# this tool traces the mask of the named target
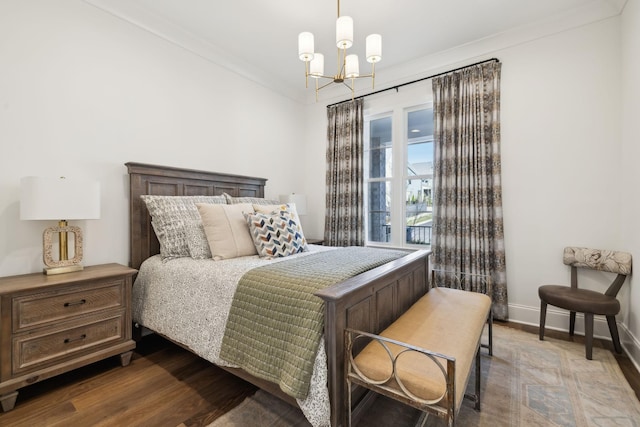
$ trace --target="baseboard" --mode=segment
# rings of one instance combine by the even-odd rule
[[[618,322],[618,326],[621,343],[623,349],[637,369],[640,371],[640,342],[629,330],[624,324]],[[539,326],[540,308],[513,304],[509,304],[509,321],[512,322],[535,326]],[[569,328],[569,311],[561,310],[549,305],[547,309],[545,328],[555,330],[568,332]],[[594,337],[601,339],[610,341],[611,338],[605,316],[594,316]],[[584,335],[584,316],[578,313],[576,317],[575,333],[579,335]]]
[[[629,357],[635,366],[640,373],[640,342],[629,330],[625,324],[618,324],[622,347]]]

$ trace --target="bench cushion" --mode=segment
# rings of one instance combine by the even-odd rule
[[[483,294],[446,288],[433,288],[379,335],[434,352],[456,358],[456,411],[462,402],[468,377],[479,344],[479,340],[491,306],[491,299]],[[415,352],[407,352],[399,357],[396,368],[398,376],[409,392],[422,399],[427,400],[437,399],[445,393],[446,387],[445,379],[440,369],[425,355]],[[354,361],[360,372],[372,380],[381,381],[392,376],[392,363],[390,357],[379,342],[373,341],[367,345]],[[394,356],[405,348],[392,344],[387,344]],[[392,380],[388,385],[397,389],[397,382]],[[441,359],[442,363],[446,371],[446,361]]]

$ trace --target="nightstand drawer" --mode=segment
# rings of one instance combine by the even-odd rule
[[[83,286],[77,286],[72,289],[48,292],[18,297],[13,298],[13,332],[18,332],[22,330],[63,320],[67,320],[79,315],[92,313],[111,308],[124,307],[124,279],[117,279],[101,284],[94,283]]]
[[[13,352],[13,374],[23,373],[33,367],[40,368],[45,365],[55,363],[63,359],[76,357],[81,353],[87,353],[102,345],[108,345],[124,339],[125,321],[124,310],[109,316],[104,315],[92,320],[87,320],[78,326],[73,326],[66,329],[50,331],[38,334],[25,334],[15,337],[12,344]]]

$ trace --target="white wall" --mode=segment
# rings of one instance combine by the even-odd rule
[[[629,308],[623,321],[627,329],[621,338],[626,349],[632,352],[633,359],[640,362],[640,280],[637,276],[640,262],[640,169],[637,164],[640,157],[640,83],[638,79],[640,73],[640,1],[628,1],[622,15],[622,84],[623,88],[622,97],[622,164],[616,175],[620,178],[622,193],[619,209],[621,213],[621,234],[622,246],[634,254],[636,265],[636,278],[632,274],[629,289],[630,296],[628,300]]]
[[[607,249],[620,249],[619,207],[621,201],[617,175],[620,165],[620,71],[619,18],[608,20],[503,50],[498,55],[503,62],[502,101],[502,149],[503,191],[509,296],[512,318],[537,325],[539,302],[537,288],[542,283],[556,283],[569,280],[569,269],[561,263],[563,246],[583,246]],[[559,311],[549,309],[549,325],[559,327],[567,324],[555,322],[554,315]]]
[[[100,220],[71,222],[83,227],[85,236],[84,261],[86,265],[108,262],[128,263],[128,179],[124,162],[132,161],[257,176],[268,178],[267,196],[301,191],[290,177],[300,175],[303,168],[294,161],[281,168],[274,168],[264,155],[274,154],[276,161],[299,158],[304,116],[298,104],[199,57],[162,39],[79,0],[3,0],[0,4],[0,183],[0,276],[40,271],[42,267],[41,231],[56,222],[19,220],[19,181],[24,175],[66,176],[100,180],[102,188],[102,215]]]
[[[484,40],[422,61],[424,76],[496,56],[502,63],[501,101],[503,197],[510,320],[535,325],[539,322],[538,285],[548,283],[569,283],[569,269],[562,262],[562,247],[570,245],[630,251],[640,257],[637,219],[640,202],[637,197],[638,167],[633,167],[638,157],[638,83],[630,81],[638,77],[638,10],[625,12],[626,62],[633,62],[626,79],[621,82],[622,53],[620,39],[621,18],[617,17],[524,41],[517,37]],[[337,101],[332,99],[324,103],[309,106],[307,121],[313,133],[309,135],[307,162],[313,170],[319,170],[324,158],[319,156],[326,144],[326,104]],[[627,328],[638,338],[640,326],[637,288],[632,299],[627,283],[620,294],[622,331],[628,342],[633,340]],[[568,330],[568,312],[549,307],[547,325],[552,328]],[[599,281],[613,280],[609,275],[596,273],[583,275],[583,287],[604,290]],[[307,194],[324,194],[324,176],[309,177]],[[596,336],[610,337],[606,322],[604,318],[596,320]],[[626,93],[625,114],[629,122],[625,129],[625,140],[622,144],[622,92]],[[628,175],[627,185],[621,185],[622,170]],[[417,78],[415,67],[409,75],[404,82]],[[575,329],[582,333],[583,326],[580,320]],[[639,348],[636,338],[629,351]],[[313,226],[322,226],[319,220]]]
[[[326,103],[347,99],[348,93],[302,108],[296,103],[79,0],[3,0],[0,4],[0,220],[0,276],[41,270],[41,231],[50,223],[19,221],[19,179],[26,175],[87,177],[102,181],[102,219],[77,223],[85,228],[85,264],[128,261],[128,181],[123,163],[133,161],[268,177],[267,197],[290,192],[307,193],[309,214],[303,219],[306,235],[319,238],[323,234],[326,131]],[[502,158],[508,279],[511,320],[537,325],[539,304],[537,288],[542,283],[568,280],[568,269],[560,262],[563,245],[579,245],[626,250],[640,256],[638,181],[640,177],[636,163],[640,149],[638,63],[640,17],[637,2],[628,2],[623,16],[537,37],[505,34],[407,64],[404,70],[378,71],[377,87],[396,84],[494,56],[502,60]],[[632,281],[623,288],[621,321],[624,344],[640,365],[640,315],[638,311],[639,291]],[[289,163],[287,168],[274,168],[264,160],[263,149],[300,161]],[[550,310],[548,325],[566,329],[566,313]],[[596,333],[609,336],[603,321],[598,321]],[[589,275],[585,284],[593,288],[598,275]]]

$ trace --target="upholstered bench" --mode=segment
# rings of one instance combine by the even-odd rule
[[[348,390],[355,384],[402,402],[425,412],[425,418],[430,413],[444,419],[449,426],[453,426],[466,390],[474,358],[476,363],[475,395],[470,396],[475,402],[475,409],[480,411],[480,339],[491,308],[491,299],[483,294],[453,289],[435,287],[427,293],[379,335],[348,329],[345,333],[345,360]],[[348,407],[351,408],[351,393],[346,393],[349,397]],[[349,409],[349,426],[351,422],[351,413]],[[356,351],[364,346],[361,352]]]

